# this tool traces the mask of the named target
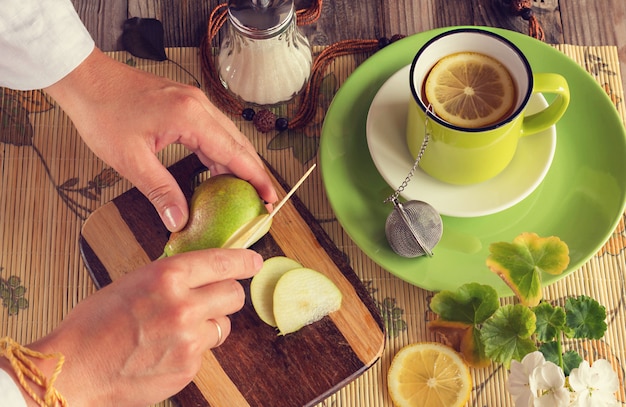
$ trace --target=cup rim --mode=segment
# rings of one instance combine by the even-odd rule
[[[512,42],[506,38],[496,33],[486,30],[478,28],[459,28],[446,31],[435,36],[426,42],[418,51],[412,61],[409,73],[409,85],[413,98],[422,111],[431,119],[445,127],[455,130],[472,133],[482,132],[499,128],[509,123],[518,117],[524,110],[532,94],[534,83],[532,69],[528,60],[519,48]],[[455,125],[443,120],[431,112],[422,102],[415,88],[413,79],[418,59],[432,43],[444,37],[455,34],[469,32],[487,35],[502,42],[518,55],[527,72],[529,85],[518,108],[505,119],[491,125],[477,128],[469,128]]]

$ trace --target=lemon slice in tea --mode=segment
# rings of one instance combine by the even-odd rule
[[[440,343],[428,342],[422,342],[405,346],[394,356],[388,374],[388,387],[391,398],[396,407],[457,407],[464,406],[469,399],[472,386],[469,368],[460,355],[451,348]]]
[[[427,101],[431,104],[433,110],[440,118],[454,125],[466,128],[480,128],[496,123],[512,113],[516,96],[516,90],[512,77],[506,68],[498,61],[493,58],[483,54],[470,52],[461,52],[444,57],[436,63],[427,77],[424,88]]]

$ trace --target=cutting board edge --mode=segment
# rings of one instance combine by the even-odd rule
[[[304,406],[302,407],[312,407],[320,403],[357,379],[372,368],[382,357],[382,348],[381,350],[381,355],[369,365],[364,365],[362,369],[357,370],[354,374],[346,378],[335,386],[327,391],[326,393],[321,395]]]

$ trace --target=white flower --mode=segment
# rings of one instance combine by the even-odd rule
[[[566,380],[562,369],[554,363],[546,361],[542,353],[538,351],[525,355],[521,362],[512,360],[507,388],[513,399],[516,407],[619,407],[615,395],[619,387],[619,381],[617,375],[609,362],[603,359],[597,360],[591,367],[587,361],[583,361],[578,368],[573,369],[569,377],[569,388],[566,384]]]
[[[509,392],[513,398],[516,407],[533,407],[534,399],[535,394],[531,391],[530,384],[530,377],[535,369],[542,366],[546,363],[543,354],[539,350],[526,355],[521,362],[512,359],[507,387]]]
[[[570,394],[567,388],[565,388],[565,378],[562,368],[551,362],[546,362],[542,365],[535,368],[532,373],[529,381],[531,393],[535,396],[534,401],[534,407],[567,407],[570,401]]]
[[[583,361],[578,368],[573,369],[569,377],[569,382],[570,386],[575,393],[575,397],[572,406],[577,407],[608,407],[619,406],[615,396],[619,386],[617,375],[609,362],[603,359],[599,359],[594,362],[591,367],[587,361]]]

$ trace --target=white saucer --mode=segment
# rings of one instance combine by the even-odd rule
[[[427,202],[443,215],[459,217],[474,217],[492,214],[511,207],[531,194],[545,177],[552,162],[556,147],[556,130],[554,125],[543,132],[521,138],[514,158],[504,171],[494,178],[478,184],[463,186],[452,185],[435,179],[418,168],[401,195],[408,200],[418,200]],[[373,100],[368,113],[366,127],[367,140],[370,154],[379,172],[392,189],[396,190],[405,179],[413,165],[414,161],[406,145],[405,130],[408,106],[411,95],[409,88],[409,72],[410,66],[406,66],[390,77],[379,90]],[[545,99],[541,94],[531,96],[527,112],[531,114],[548,105]]]

